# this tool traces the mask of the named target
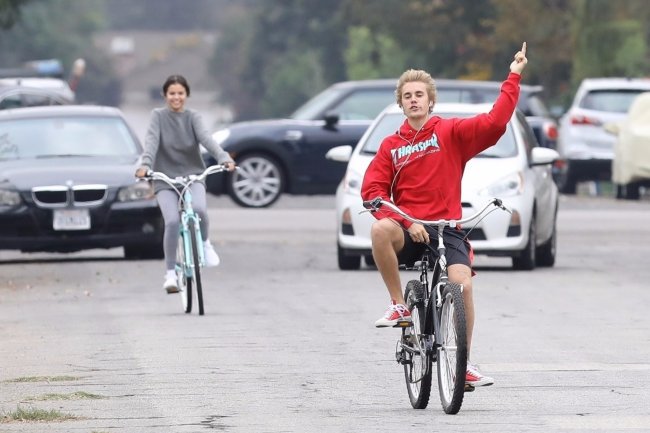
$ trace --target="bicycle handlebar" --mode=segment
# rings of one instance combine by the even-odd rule
[[[441,219],[439,220],[422,220],[411,216],[402,211],[401,209],[391,202],[384,200],[380,197],[378,197],[372,200],[363,201],[363,206],[371,212],[376,212],[383,206],[387,207],[391,210],[412,222],[424,225],[437,226],[444,226],[455,227],[469,222],[479,217],[492,205],[510,213],[513,212],[504,205],[501,199],[494,198],[487,202],[483,208],[474,214],[464,219],[452,220]]]
[[[185,176],[180,176],[172,179],[164,173],[151,170],[147,170],[146,175],[141,179],[148,180],[159,180],[164,182],[173,187],[180,186],[186,186],[191,183],[205,179],[208,175],[225,171],[228,170],[224,164],[218,164],[207,167],[201,174],[193,174]]]

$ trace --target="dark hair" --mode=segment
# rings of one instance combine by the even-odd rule
[[[167,78],[162,87],[163,95],[166,95],[168,88],[173,84],[178,84],[182,85],[185,89],[188,97],[190,94],[190,88],[186,78],[181,75],[172,75]]]

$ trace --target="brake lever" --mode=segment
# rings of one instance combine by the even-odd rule
[[[368,211],[373,212],[378,211],[382,204],[381,201],[382,201],[381,197],[377,197],[371,200],[363,201],[363,207],[367,209]]]
[[[498,198],[494,198],[493,202],[495,206],[496,206],[512,215],[512,210],[503,204],[502,200]]]

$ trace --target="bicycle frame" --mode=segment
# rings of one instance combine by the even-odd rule
[[[199,315],[204,315],[202,287],[200,275],[200,269],[205,266],[205,256],[200,228],[200,217],[193,209],[191,187],[195,182],[203,180],[208,175],[226,170],[225,165],[215,165],[207,168],[199,175],[182,176],[172,179],[163,173],[149,170],[146,174],[146,178],[163,181],[171,187],[178,195],[178,207],[180,219],[179,238],[176,254],[176,274],[179,280],[179,290],[185,313],[189,313],[192,308],[192,284],[194,284],[199,308]]]
[[[186,260],[184,264],[183,271],[186,277],[194,278],[194,265],[190,237],[189,221],[194,221],[195,239],[201,239],[200,228],[200,217],[195,212],[192,206],[192,197],[189,185],[183,189],[182,193],[179,197],[180,221],[180,236],[183,241],[183,246]],[[199,264],[202,268],[205,264],[204,257],[204,252],[202,248],[198,248]]]
[[[508,210],[499,199],[493,199],[474,215],[460,220],[441,220],[429,221],[417,219],[405,213],[391,202],[377,198],[371,201],[364,201],[364,207],[375,211],[384,206],[412,222],[436,228],[437,243],[427,244],[420,261],[415,263],[420,272],[419,280],[412,280],[407,283],[404,296],[413,320],[402,325],[402,335],[397,343],[395,356],[397,361],[404,366],[407,389],[412,406],[420,410],[427,406],[430,394],[432,381],[432,366],[435,361],[437,369],[438,388],[443,409],[447,414],[456,414],[460,409],[466,389],[465,376],[467,361],[467,332],[463,290],[463,285],[449,281],[447,265],[447,249],[444,243],[444,231],[446,227],[454,228],[461,224],[477,219],[492,205]],[[429,280],[429,260],[434,260],[433,275]]]

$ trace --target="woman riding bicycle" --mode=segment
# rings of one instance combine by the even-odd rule
[[[220,164],[226,164],[229,171],[233,171],[235,167],[234,161],[215,141],[207,131],[198,112],[185,108],[186,98],[190,96],[190,88],[186,79],[180,75],[172,75],[164,82],[162,89],[167,106],[153,109],[145,141],[144,151],[141,160],[141,165],[136,172],[136,177],[144,177],[149,169],[166,173],[170,178],[200,173],[206,168],[201,155],[200,145],[204,146]],[[178,284],[175,271],[178,236],[180,224],[177,193],[168,185],[157,180],[154,184],[157,199],[165,224],[163,243],[166,270],[163,287],[167,293],[178,293]],[[194,209],[200,217],[200,227],[203,243],[206,266],[217,266],[220,261],[209,240],[209,221],[207,211],[205,183],[197,182],[191,186]]]
[[[409,70],[403,73],[397,84],[396,97],[398,105],[403,109],[406,120],[396,133],[385,138],[365,174],[361,193],[363,200],[371,200],[377,197],[393,202],[406,213],[423,220],[460,219],[462,214],[461,201],[461,180],[466,162],[481,152],[495,144],[504,132],[517,104],[521,74],[527,64],[525,42],[511,64],[510,73],[502,85],[500,94],[490,112],[470,118],[444,119],[431,115],[436,99],[435,82],[429,74],[420,70]],[[378,219],[372,226],[371,234],[373,258],[389,292],[391,303],[384,316],[374,324],[378,327],[390,327],[410,319],[410,313],[404,302],[398,264],[408,256],[413,257],[417,243],[429,243],[431,235],[421,224],[413,223],[390,211],[381,210],[372,214]],[[451,282],[462,284],[467,324],[467,345],[469,354],[474,318],[472,287],[471,248],[460,231],[450,230],[444,232],[444,240],[448,247],[448,275]],[[472,386],[492,385],[493,379],[483,375],[468,362],[466,383]]]

